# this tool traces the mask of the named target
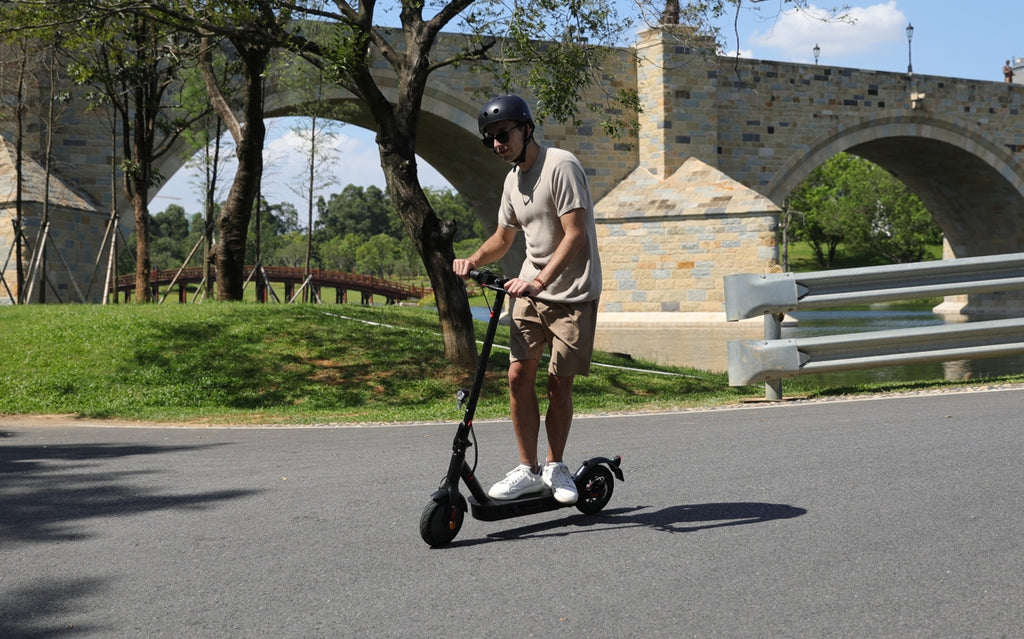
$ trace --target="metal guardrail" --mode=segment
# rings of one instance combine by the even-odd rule
[[[737,274],[725,276],[726,315],[729,322],[765,315],[765,340],[735,340],[728,343],[729,383],[735,387],[765,381],[767,399],[781,399],[781,380],[806,374],[907,364],[1024,354],[1024,318],[782,340],[780,323],[784,314],[796,310],[954,294],[1024,290],[1024,253],[807,273]]]
[[[964,293],[981,293],[1024,289],[1024,252],[1002,255],[804,273],[736,274],[724,277],[727,320],[732,321],[755,317],[764,313],[780,313],[850,304],[866,303]]]

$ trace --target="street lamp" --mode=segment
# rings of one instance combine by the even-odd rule
[[[906,29],[906,33],[908,44],[908,75],[913,74],[912,63],[912,59],[911,42],[913,35],[914,31],[914,27],[908,22]]]
[[[820,52],[820,46],[816,43],[813,49],[813,54],[816,66],[818,63]]]

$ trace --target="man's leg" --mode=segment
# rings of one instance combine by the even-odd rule
[[[562,462],[573,416],[573,400],[572,396],[574,376],[564,376],[548,375],[548,395],[549,403],[545,421],[545,426],[549,448],[546,462]]]
[[[538,400],[536,393],[536,379],[539,361],[534,359],[511,362],[508,374],[510,394],[510,411],[519,450],[520,463],[537,470],[537,453],[540,418]]]
[[[545,424],[549,449],[542,473],[541,481],[550,488],[555,499],[564,504],[572,504],[578,500],[578,492],[573,479],[563,460],[563,456],[571,425],[573,412],[572,391],[574,376],[559,376],[551,374],[548,378],[548,395],[549,401]]]
[[[543,481],[538,473],[537,454],[539,427],[539,410],[535,385],[539,362],[536,358],[511,362],[508,375],[510,392],[510,407],[512,420],[519,450],[520,465],[511,471],[500,481],[491,487],[487,494],[492,498],[498,500],[511,499],[542,491],[544,487]]]

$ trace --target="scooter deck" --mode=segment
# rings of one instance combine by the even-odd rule
[[[475,497],[469,496],[467,500],[471,508],[473,518],[483,521],[493,521],[526,515],[535,514],[572,506],[575,504],[564,504],[555,500],[550,489],[546,487],[543,492],[518,498],[513,500],[495,500],[488,498],[482,503],[477,501]]]

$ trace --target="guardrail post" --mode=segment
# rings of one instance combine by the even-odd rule
[[[764,326],[765,340],[777,340],[781,339],[781,330],[784,314],[765,313],[764,318]],[[770,379],[765,381],[765,399],[771,401],[777,401],[782,399],[782,379]]]

